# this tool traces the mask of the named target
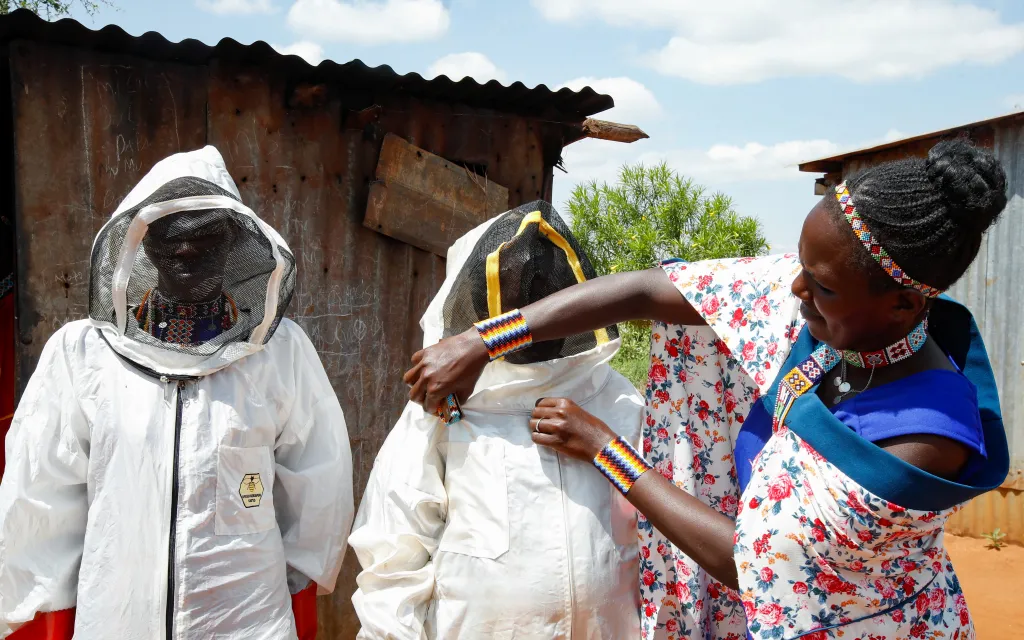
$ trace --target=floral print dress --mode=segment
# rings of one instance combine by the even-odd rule
[[[841,638],[845,640],[900,640],[914,638],[975,638],[961,589],[942,543],[943,524],[962,502],[999,484],[1005,476],[1006,446],[991,367],[972,319],[964,372],[979,389],[979,402],[990,453],[999,450],[994,463],[973,488],[948,482],[916,469],[872,445],[839,422],[813,394],[801,398],[752,464],[750,483],[741,497],[733,457],[733,444],[755,402],[774,403],[776,378],[810,354],[814,340],[805,332],[790,285],[801,268],[794,254],[764,258],[663,264],[668,277],[708,323],[702,327],[655,325],[653,334],[643,454],[667,479],[721,512],[737,518],[736,551],[740,593],[733,592],[711,578],[641,517],[639,521],[643,637],[670,640],[686,638],[742,639]],[[952,301],[935,304],[931,316],[939,309],[967,310]]]
[[[960,640],[976,638],[962,590],[942,542],[944,524],[956,508],[934,511],[906,509],[866,491],[791,430],[783,427],[768,443],[758,459],[737,520],[736,555],[743,601],[751,635],[755,640],[797,637],[818,640],[840,637],[830,632],[842,632],[843,639],[884,640],[939,637]]]
[[[801,268],[795,254],[762,258],[686,263],[675,261],[662,265],[670,280],[707,320],[709,326],[654,325],[643,444],[645,457],[667,479],[721,512],[735,518],[739,505],[739,492],[733,458],[733,443],[755,401],[768,391],[802,325],[796,300],[788,288]],[[643,638],[670,640],[686,638],[745,639],[747,634],[744,608],[737,594],[722,586],[676,548],[641,516],[639,522]]]

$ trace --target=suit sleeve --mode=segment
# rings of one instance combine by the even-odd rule
[[[288,570],[289,588],[292,594],[300,593],[311,581],[318,585],[318,595],[333,592],[346,549],[346,540],[354,514],[352,478],[352,458],[344,414],[315,350],[301,330],[296,330],[291,364],[297,368],[294,406],[291,416],[278,438],[275,448],[276,469],[274,499]]]
[[[0,489],[0,638],[6,637],[39,614],[71,609],[76,604],[78,576],[83,550],[88,508],[87,479],[89,452],[89,428],[75,395],[64,331],[58,331],[46,344],[35,372],[29,382],[6,439],[6,467]]]
[[[418,405],[409,404],[377,456],[350,540],[362,568],[357,580],[358,587],[352,599],[362,627],[358,636],[361,640],[408,640],[425,638],[424,621],[433,594],[434,582],[433,559],[447,518],[447,500],[444,483],[444,463],[437,446],[441,425],[436,417],[424,413]]]

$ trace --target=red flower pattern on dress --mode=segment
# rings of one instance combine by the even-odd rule
[[[701,306],[701,310],[704,315],[714,315],[718,310],[720,305],[717,297],[709,296],[704,301]]]
[[[768,484],[767,495],[770,500],[777,502],[789,497],[794,487],[792,479],[789,475],[780,475],[774,479]]]
[[[784,618],[784,613],[782,607],[778,604],[774,603],[770,603],[761,606],[757,612],[757,621],[764,625],[771,627],[775,627],[780,625]]]
[[[787,633],[809,638],[820,634],[814,629],[842,624],[843,637],[855,640],[892,640],[921,637],[976,638],[956,577],[943,547],[935,545],[938,532],[954,509],[940,513],[911,511],[876,498],[806,446],[796,434],[789,430],[772,438],[756,462],[748,492],[752,507],[737,518],[736,562],[748,570],[739,572],[740,584],[747,610],[779,605],[785,613],[779,625],[773,628],[755,616],[749,626],[754,640],[777,639],[775,628],[785,628]],[[763,535],[743,535],[748,526],[754,531],[767,527],[774,532],[768,540],[774,548],[768,551]],[[792,585],[785,596],[774,587],[779,584]],[[770,569],[775,580],[765,581],[765,569]],[[887,616],[870,615],[891,608]]]

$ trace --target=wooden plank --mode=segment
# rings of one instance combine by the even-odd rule
[[[643,139],[649,138],[648,134],[635,125],[629,124],[623,124],[607,121],[587,118],[582,125],[582,130],[584,137],[626,143],[631,143]]]
[[[376,182],[371,185],[364,223],[367,228],[443,257],[453,242],[476,226],[493,216],[508,210],[508,189],[463,167],[411,144],[394,134],[386,134],[376,172]]]
[[[49,336],[67,322],[86,317],[91,246],[96,233],[126,194],[157,161],[173,153],[202,147],[206,137],[206,69],[34,42],[14,42],[10,50],[10,75],[14,133],[15,209],[18,244],[19,343],[18,348],[19,389],[23,389]]]

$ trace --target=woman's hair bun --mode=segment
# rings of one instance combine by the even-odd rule
[[[949,217],[967,229],[982,232],[994,223],[1007,204],[1007,181],[1005,173],[997,159],[990,151],[978,148],[965,139],[959,138],[938,143],[929,152],[925,165],[927,177],[939,193]]]

